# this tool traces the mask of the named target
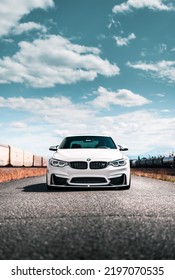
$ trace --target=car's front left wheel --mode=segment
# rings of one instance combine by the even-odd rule
[[[127,190],[130,189],[131,183],[131,177],[130,175],[129,185],[123,186],[122,188],[123,190]]]
[[[55,187],[51,186],[46,183],[46,186],[48,191],[52,191],[55,190]]]
[[[46,187],[48,191],[52,191],[56,189],[54,187],[49,185],[48,183],[48,179],[46,175]]]

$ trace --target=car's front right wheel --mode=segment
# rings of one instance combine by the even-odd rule
[[[130,189],[131,183],[131,177],[130,175],[129,185],[124,186],[120,187],[120,190],[126,190]],[[118,187],[117,189],[119,189]]]

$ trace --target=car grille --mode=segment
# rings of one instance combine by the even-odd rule
[[[87,162],[83,161],[72,161],[74,162],[70,162],[70,167],[76,169],[87,169],[88,165]]]
[[[92,161],[94,162],[90,162],[90,169],[102,169],[107,167],[107,162],[101,161]]]
[[[74,161],[70,162],[70,167],[74,169],[87,169],[88,167],[88,163],[84,161]],[[90,161],[89,168],[92,169],[102,169],[107,167],[107,162],[103,161],[92,161],[91,163]]]
[[[95,184],[106,183],[106,179],[102,177],[74,177],[76,178],[72,178],[71,183],[90,184]]]

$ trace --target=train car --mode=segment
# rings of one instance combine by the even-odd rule
[[[150,158],[146,159],[146,166],[149,167],[154,167],[154,158]]]
[[[163,157],[161,156],[154,159],[154,166],[157,167],[163,167]]]
[[[131,160],[130,166],[134,168],[135,167],[139,167],[139,160],[138,160],[134,159],[136,160]]]
[[[10,147],[10,160],[9,164],[13,166],[20,167],[24,165],[23,160],[23,150],[18,148]]]
[[[175,168],[175,157],[174,153],[168,156],[151,157],[147,158],[143,158],[135,160],[131,160],[130,163],[131,168],[143,167],[148,168],[166,168]]]
[[[153,166],[156,167],[163,167],[163,157],[157,157],[159,158],[154,158]]]
[[[23,154],[23,164],[25,167],[29,167],[33,166],[33,154],[27,151],[24,151]]]
[[[47,161],[49,161],[45,158],[37,155],[33,155],[33,154],[27,151],[21,150],[23,149],[13,147],[8,145],[0,144],[0,166],[22,167],[22,166],[27,167],[46,167],[47,165]]]
[[[10,152],[9,154],[10,147],[7,145],[0,144],[0,166],[8,166],[10,163]]]
[[[147,159],[146,158],[142,158],[141,160],[140,158],[139,165],[141,167],[146,167],[146,161]]]
[[[48,166],[47,165],[48,160],[42,157],[42,166],[44,167]]]
[[[175,156],[170,156],[168,157],[164,157],[163,159],[163,163],[164,167],[170,167],[174,168],[175,166]]]
[[[41,167],[42,165],[42,157],[41,156],[33,155],[33,166],[36,167]]]

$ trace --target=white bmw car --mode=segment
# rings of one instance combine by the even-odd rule
[[[131,180],[129,159],[121,152],[129,149],[115,144],[112,138],[108,136],[98,136],[89,135],[85,136],[69,136],[63,139],[62,143],[58,146],[52,146],[48,149],[55,152],[48,162],[46,179],[47,189],[52,190],[56,188],[71,187],[98,187],[103,188],[112,187],[125,189],[129,189],[130,187]]]

